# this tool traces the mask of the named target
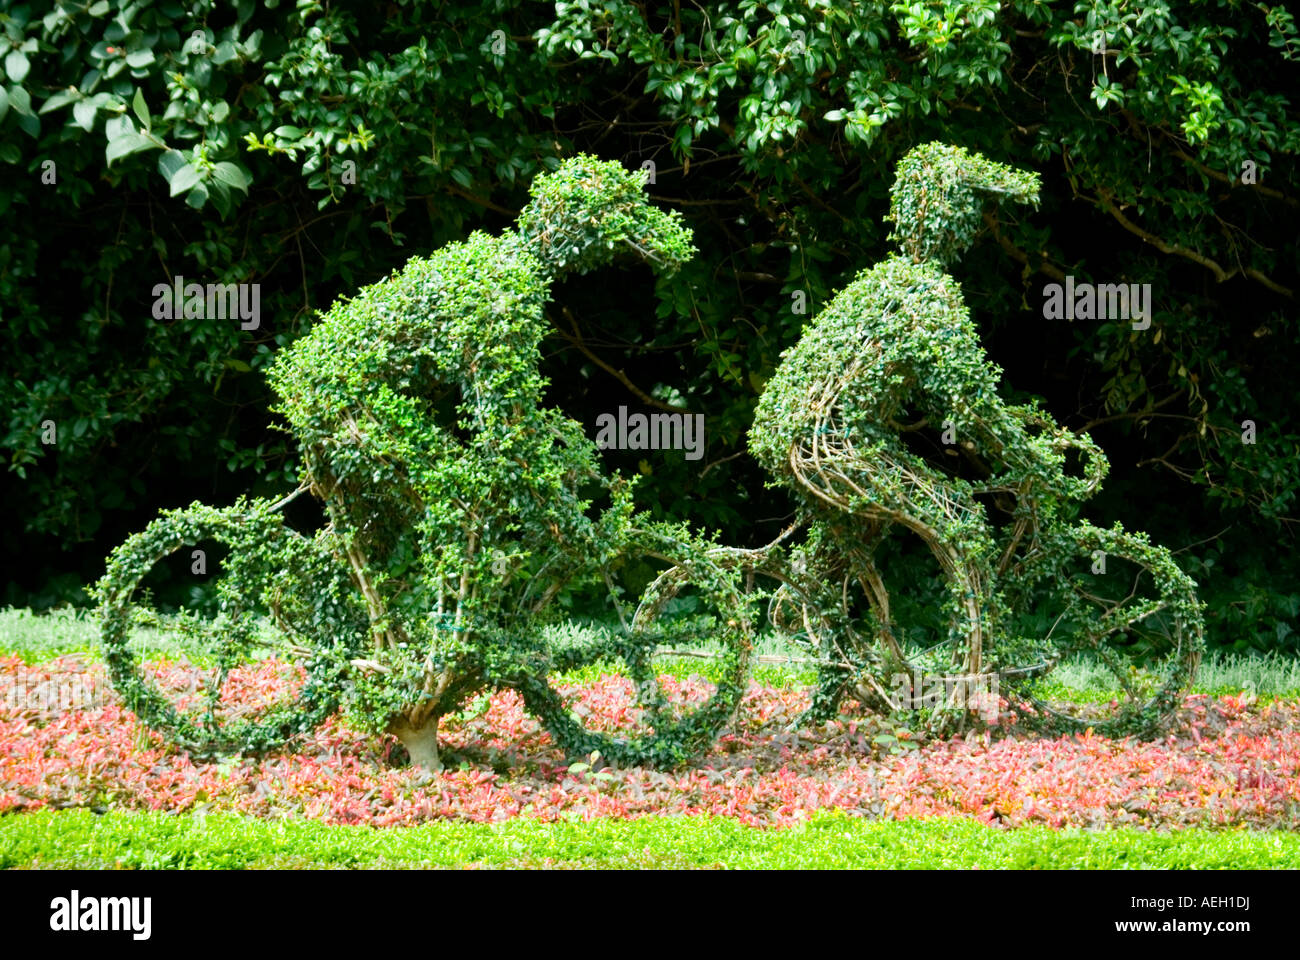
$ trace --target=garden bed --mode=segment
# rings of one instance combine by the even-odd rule
[[[481,822],[632,819],[653,815],[717,816],[755,827],[790,827],[828,810],[881,821],[955,816],[995,826],[1294,829],[1300,814],[1300,701],[1285,698],[1262,705],[1248,696],[1189,696],[1168,734],[1157,740],[1113,739],[1090,734],[1042,740],[1017,734],[1014,715],[1004,714],[997,731],[929,742],[883,718],[851,711],[818,728],[789,729],[808,701],[803,687],[751,686],[733,726],[692,767],[674,771],[602,768],[600,760],[570,765],[509,690],[481,701],[478,714],[444,720],[443,743],[449,769],[432,776],[402,765],[401,748],[390,738],[360,734],[335,719],[323,724],[293,752],[198,763],[138,725],[103,682],[102,665],[67,655],[29,666],[14,656],[0,658],[0,810],[15,812],[45,808],[202,813],[232,812],[266,820],[309,818],[325,824],[409,825],[442,820]],[[632,693],[627,679],[608,675],[571,686],[575,701],[616,727]],[[17,690],[57,690],[79,684],[99,698],[59,711],[37,709]],[[275,696],[273,668],[267,682],[232,687],[256,696]],[[685,698],[699,680],[667,681]]]

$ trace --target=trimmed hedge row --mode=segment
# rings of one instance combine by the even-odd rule
[[[0,816],[0,868],[133,868],[406,867],[515,866],[941,869],[955,868],[1224,869],[1300,868],[1300,834],[1281,832],[1183,830],[1167,834],[1123,829],[1092,832],[1031,827],[1007,832],[963,820],[880,822],[834,814],[818,815],[804,825],[784,830],[757,830],[720,817],[653,817],[627,821],[514,821],[499,825],[432,823],[410,828],[382,830],[295,820],[270,823],[228,815],[181,817],[159,814],[94,813],[79,810]]]

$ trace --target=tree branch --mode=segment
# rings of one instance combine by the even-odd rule
[[[1239,273],[1246,275],[1279,294],[1294,299],[1294,291],[1277,283],[1252,268],[1225,270],[1218,262],[1198,252],[1176,244],[1169,244],[1156,235],[1130,221],[1115,205],[1111,191],[1105,188],[1098,188],[1098,199],[1085,198],[1104,209],[1125,229],[1164,253],[1183,257],[1201,265],[1212,272],[1217,282],[1222,283]]]
[[[1099,425],[1124,419],[1140,419],[1156,416],[1171,418],[1183,418],[1199,422],[1198,418],[1174,414],[1157,414],[1153,412],[1167,405],[1182,396],[1183,392],[1179,391],[1155,403],[1144,411],[1138,412],[1124,412],[1095,419],[1072,431],[1077,435],[1085,433]]]
[[[1169,244],[1156,235],[1133,223],[1114,205],[1112,192],[1106,188],[1098,188],[1098,199],[1094,202],[1105,210],[1126,230],[1142,239],[1164,253],[1183,257],[1204,266],[1214,274],[1216,281],[1222,283],[1232,275],[1212,259],[1191,249],[1175,244]]]
[[[597,356],[586,344],[582,337],[575,317],[569,307],[563,307],[562,312],[574,331],[571,335],[556,327],[559,333],[580,350],[583,354],[600,368],[613,376],[641,401],[649,406],[675,413],[691,413],[689,409],[657,400],[634,384],[622,370],[617,370]]]
[[[989,212],[985,212],[983,216],[985,222],[992,230],[994,237],[1005,252],[1017,261],[1036,270],[1056,280],[1064,282],[1066,276],[1064,272],[1049,261],[1044,253],[1038,253],[1039,263],[1031,265],[1029,254],[1015,246],[1013,242],[1002,234],[999,228],[997,220]]]
[[[714,467],[722,463],[727,462],[743,455],[746,451],[743,447],[740,451],[713,461],[708,464],[701,470],[700,475],[702,477],[708,473]]]
[[[495,203],[489,199],[475,195],[453,184],[449,184],[445,187],[447,192],[483,207],[513,218],[518,218],[519,211],[511,210]]]

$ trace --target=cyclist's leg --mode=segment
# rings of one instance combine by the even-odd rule
[[[961,482],[945,476],[899,446],[887,450],[874,449],[870,457],[846,456],[842,447],[829,457],[825,450],[803,460],[817,463],[818,470],[801,472],[797,477],[804,492],[825,503],[867,520],[900,524],[920,536],[935,556],[949,583],[951,600],[948,606],[951,632],[956,643],[954,666],[969,674],[978,674],[991,638],[990,595],[993,578],[991,561],[995,548],[980,505]]]

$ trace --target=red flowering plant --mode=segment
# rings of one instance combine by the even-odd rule
[[[806,689],[750,685],[735,723],[701,756],[699,766],[675,772],[640,766],[603,767],[601,760],[572,763],[513,690],[493,691],[476,711],[445,717],[441,736],[449,767],[436,777],[390,765],[395,740],[374,738],[331,715],[290,754],[203,760],[181,751],[137,721],[116,697],[57,709],[22,693],[75,679],[89,689],[103,682],[102,667],[71,657],[33,666],[0,657],[0,810],[95,806],[187,812],[226,810],[264,818],[305,816],[331,823],[407,825],[430,820],[498,821],[519,816],[544,820],[713,814],[764,827],[788,827],[831,807],[866,817],[892,819],[960,816],[995,825],[1290,828],[1300,810],[1300,704],[1284,700],[1262,707],[1246,698],[1190,696],[1179,706],[1180,732],[1156,739],[1108,738],[1088,732],[1055,738],[1018,739],[1016,719],[1004,711],[1001,721],[1011,735],[996,740],[981,734],[935,740],[847,704],[846,711],[819,727],[791,728],[810,702]],[[562,690],[604,730],[632,729],[634,689],[626,677],[607,676]],[[294,695],[296,681],[271,664],[234,667],[226,699],[251,715]],[[673,695],[691,701],[708,697],[708,686],[699,680],[662,679]],[[146,663],[161,685],[181,679],[167,661]]]

